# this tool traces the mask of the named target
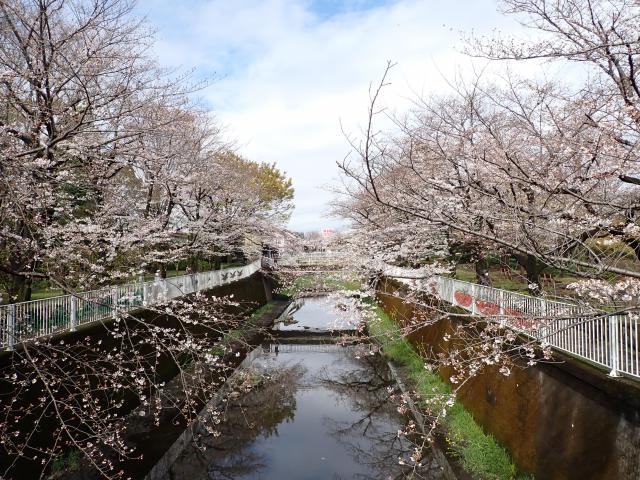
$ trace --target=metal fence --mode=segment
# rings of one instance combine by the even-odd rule
[[[520,333],[549,345],[554,348],[608,369],[612,377],[622,373],[640,380],[640,341],[638,320],[627,315],[609,315],[586,306],[554,301],[440,276],[427,277],[424,271],[408,269],[387,265],[384,270],[385,275],[435,295],[444,301],[467,310],[472,314],[492,319]]]
[[[333,343],[329,344],[301,344],[283,343],[281,344],[269,344],[269,353],[296,353],[300,352],[307,353],[328,353],[350,351],[354,350],[353,346],[348,345],[344,346]]]
[[[279,267],[292,267],[296,268],[309,267],[331,267],[338,266],[342,267],[343,265],[352,263],[353,257],[337,252],[301,252],[299,253],[287,253],[280,255],[276,262]]]
[[[115,286],[96,290],[32,301],[6,305],[0,305],[0,348],[13,349],[16,344],[67,330],[74,331],[78,326],[115,317],[120,312],[126,312],[156,304],[160,304],[175,298],[229,283],[245,278],[260,270],[261,260],[257,260],[246,266],[190,274],[162,279],[158,273],[155,280]]]

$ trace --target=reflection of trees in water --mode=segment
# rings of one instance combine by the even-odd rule
[[[300,310],[304,303],[303,299],[295,299],[290,305],[285,312],[278,321],[285,325],[290,325],[298,323],[295,318],[295,313]]]
[[[251,450],[252,443],[260,435],[267,437],[278,434],[277,428],[281,423],[292,421],[296,407],[296,393],[299,380],[305,372],[301,365],[281,366],[277,371],[270,372],[269,376],[257,374],[263,382],[248,393],[227,401],[218,430],[219,436],[207,435],[198,438],[197,445],[188,446],[171,468],[171,478],[176,480],[186,478],[193,480],[203,477],[203,472],[207,472],[206,477],[213,480],[233,479],[258,472],[266,466],[263,456]]]
[[[398,436],[397,428],[406,419],[397,412],[395,400],[390,397],[399,393],[396,383],[392,378],[386,363],[377,355],[361,358],[359,367],[330,372],[324,369],[318,377],[323,385],[349,401],[351,410],[358,413],[352,421],[338,421],[327,418],[325,422],[336,439],[347,448],[356,463],[368,466],[371,474],[359,474],[354,478],[367,479],[406,479],[435,479],[442,478],[442,470],[433,459],[427,457],[423,459],[421,467],[417,467],[399,464],[399,459],[407,460],[413,452],[415,444],[403,436]]]

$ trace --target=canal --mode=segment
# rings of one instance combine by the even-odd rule
[[[241,373],[214,433],[204,435],[185,448],[171,467],[167,478],[176,479],[358,479],[445,478],[444,470],[431,455],[431,450],[421,451],[417,466],[412,460],[418,440],[398,433],[411,419],[398,408],[401,393],[384,360],[371,345],[335,343],[341,333],[353,331],[356,326],[351,319],[355,303],[349,298],[311,297],[298,300],[274,327],[272,339],[261,347],[252,363]]]

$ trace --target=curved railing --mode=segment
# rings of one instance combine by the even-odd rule
[[[436,275],[428,275],[426,270],[383,265],[381,268],[385,276],[394,278],[433,295],[450,304],[467,310],[470,314],[485,317],[551,347],[609,370],[609,375],[616,377],[621,373],[640,380],[640,325],[636,317],[623,314],[609,314],[585,306],[550,300]],[[274,265],[298,267],[332,265],[357,265],[358,259],[340,252],[297,253],[288,252],[279,257]]]
[[[352,256],[337,252],[301,252],[299,253],[284,253],[277,258],[276,263],[278,267],[291,267],[295,268],[314,267],[318,267],[341,266],[345,264],[350,264],[352,260]]]
[[[407,269],[387,265],[384,269],[385,276],[390,277],[431,294],[452,305],[463,308],[472,314],[492,319],[520,333],[549,345],[554,348],[608,369],[611,376],[618,376],[621,372],[640,380],[640,327],[636,318],[625,314],[610,315],[584,306],[549,300],[441,276],[428,276],[424,270]]]
[[[114,317],[120,312],[126,312],[165,302],[175,298],[227,284],[250,276],[261,269],[261,260],[259,259],[245,266],[196,273],[162,279],[158,273],[155,280],[114,286],[96,290],[32,301],[6,305],[0,305],[0,348],[13,349],[16,344],[41,337],[66,331],[75,331],[78,326],[108,319]]]

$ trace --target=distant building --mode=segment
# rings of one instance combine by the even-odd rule
[[[323,239],[327,239],[332,238],[335,234],[335,233],[334,229],[328,228],[324,228],[326,229],[321,230],[321,235]]]

